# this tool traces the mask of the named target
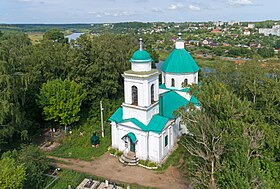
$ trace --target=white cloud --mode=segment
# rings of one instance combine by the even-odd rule
[[[89,11],[88,14],[92,14],[99,18],[107,16],[107,17],[110,16],[118,17],[119,16],[130,16],[136,14],[132,12],[123,11],[118,9],[107,9],[101,12]]]
[[[176,4],[172,4],[166,9],[172,10],[176,10],[180,9],[184,7],[182,4],[178,3]]]
[[[164,10],[160,8],[154,8],[153,7],[152,12],[159,12],[157,13],[161,12],[164,12]]]
[[[189,5],[188,8],[193,11],[200,11],[202,9],[198,6],[192,5]]]
[[[235,6],[252,5],[253,5],[253,4],[252,0],[228,0],[228,4]]]

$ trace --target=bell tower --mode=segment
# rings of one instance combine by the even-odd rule
[[[143,42],[141,37],[139,40],[139,49],[135,52],[130,60],[131,64],[131,70],[125,71],[123,75],[124,79],[124,90],[125,100],[122,105],[123,109],[123,119],[135,118],[142,122],[143,124],[147,125],[151,119],[155,114],[159,113],[158,100],[159,102],[159,79],[158,81],[159,72],[155,69],[150,68],[153,61],[148,52],[143,49]]]

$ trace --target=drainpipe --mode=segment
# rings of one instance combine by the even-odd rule
[[[149,160],[149,132],[148,130],[147,141],[147,160]]]
[[[163,100],[161,94],[159,97],[159,115],[163,116]]]

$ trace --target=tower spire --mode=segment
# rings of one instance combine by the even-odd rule
[[[178,34],[178,40],[182,40],[182,33],[180,31]]]
[[[178,33],[178,37],[175,44],[175,48],[178,49],[184,49],[184,42],[182,38],[182,33]]]
[[[142,38],[139,38],[139,50],[142,51],[143,49],[143,42]]]

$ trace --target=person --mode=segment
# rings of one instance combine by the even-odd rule
[[[117,189],[115,181],[113,184],[113,188],[111,189]]]

